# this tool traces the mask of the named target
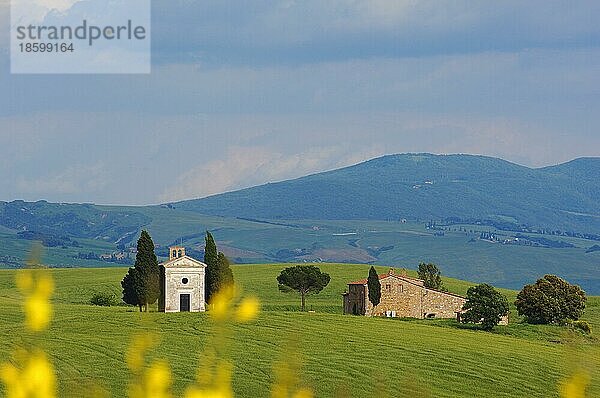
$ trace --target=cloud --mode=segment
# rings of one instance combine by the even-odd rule
[[[246,67],[234,66],[208,68],[191,65],[165,65],[155,68],[151,76],[58,76],[50,78],[42,76],[23,77],[0,74],[0,86],[7,88],[0,96],[0,116],[52,110],[56,111],[115,112],[141,111],[150,114],[272,113],[333,112],[400,110],[417,109],[424,111],[443,112],[454,111],[493,114],[556,114],[575,107],[589,113],[599,101],[596,90],[600,77],[595,71],[600,67],[600,49],[589,50],[577,49],[567,51],[535,50],[513,53],[490,53],[398,59],[378,58],[293,66]],[[590,107],[581,109],[580,102],[584,96]]]
[[[320,171],[337,168],[353,164],[373,157],[382,150],[373,148],[360,151],[350,150],[341,146],[336,147],[313,147],[303,152],[290,155],[274,151],[266,147],[229,147],[223,158],[200,164],[178,178],[176,185],[169,187],[160,197],[161,201],[166,202],[201,197],[232,190],[244,188],[264,183],[299,177]]]
[[[191,2],[184,0],[175,0],[170,2],[155,2],[154,9],[153,33],[157,43],[157,60],[169,63],[174,55],[178,62],[257,65],[310,63],[354,59],[378,56],[396,58],[422,56],[477,53],[491,51],[520,51],[525,49],[562,48],[566,46],[591,47],[600,37],[600,30],[596,22],[600,9],[598,2],[591,1],[576,3],[537,1],[505,1],[500,3],[463,1],[357,0],[331,0],[326,2],[315,0],[296,1],[286,0],[253,2],[215,1]]]
[[[86,193],[95,193],[101,190],[107,186],[109,182],[109,178],[102,164],[97,164],[93,165],[74,165],[67,168],[56,174],[33,178],[29,178],[19,177],[16,186],[17,189],[24,194],[32,194],[55,195],[59,196]]]
[[[423,151],[444,154],[464,153],[471,154],[478,154],[497,157],[531,167],[540,167],[568,161],[580,156],[599,156],[600,154],[596,148],[600,148],[600,136],[591,137],[583,142],[574,140],[570,134],[565,134],[549,127],[541,128],[536,124],[515,118],[499,117],[486,118],[472,115],[436,115],[430,114],[419,117],[406,117],[404,129],[408,134],[404,137],[412,136],[417,148],[408,150],[418,152]],[[429,138],[429,143],[425,144],[422,140],[415,139],[419,136]]]
[[[0,199],[18,198],[140,204],[193,197],[298,176],[359,161],[388,152],[469,152],[498,156],[527,165],[550,164],[580,156],[600,156],[599,110],[600,26],[600,2],[559,3],[506,1],[499,4],[465,1],[438,1],[434,2],[366,0],[296,1],[292,0],[247,2],[174,0],[153,2],[153,67],[151,75],[128,76],[64,75],[9,75],[8,57],[0,57]],[[102,164],[107,185],[94,191],[81,191],[82,183],[72,167]],[[7,0],[0,0],[0,22],[8,17]]]
[[[108,112],[84,113],[77,112],[40,114],[18,118],[0,118],[0,178],[3,182],[0,192],[0,200],[14,199],[87,202],[110,204],[147,204],[191,198],[295,177],[352,164],[384,154],[405,152],[470,153],[497,156],[526,165],[541,166],[568,160],[580,156],[599,156],[600,134],[570,134],[569,123],[562,125],[553,120],[544,123],[524,117],[490,116],[466,112],[380,111],[371,110],[360,112],[273,114],[200,114],[170,115]],[[90,165],[102,165],[101,170],[85,169]],[[88,177],[97,183],[84,183]]]

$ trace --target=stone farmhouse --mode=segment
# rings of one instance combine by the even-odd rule
[[[206,310],[205,295],[205,272],[206,264],[188,256],[186,256],[184,247],[179,246],[169,247],[169,260],[160,264],[160,270],[161,274],[160,283],[159,311],[168,312],[200,312]]]
[[[388,273],[379,275],[381,287],[381,303],[374,308],[368,298],[368,292],[367,279],[348,283],[348,291],[343,294],[344,306],[344,314],[375,316],[425,318],[458,318],[466,301],[464,297],[450,293],[426,288],[422,280],[407,276],[405,272],[396,275],[392,268]]]

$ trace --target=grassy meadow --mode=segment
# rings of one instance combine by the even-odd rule
[[[37,337],[24,330],[20,294],[14,284],[15,271],[0,270],[0,362],[8,361],[15,345],[36,344],[48,352],[57,370],[61,395],[68,397],[88,396],[91,386],[99,386],[115,397],[124,397],[129,377],[123,357],[133,338],[138,333],[155,333],[160,336],[160,344],[151,353],[152,358],[169,360],[174,376],[174,392],[180,395],[195,378],[205,348],[219,335],[223,344],[219,347],[220,353],[234,361],[233,387],[237,397],[267,397],[275,380],[274,369],[278,363],[299,361],[301,368],[297,373],[303,385],[311,387],[317,397],[402,397],[406,396],[451,397],[558,397],[558,383],[581,367],[588,370],[592,376],[587,396],[600,396],[600,341],[593,336],[600,331],[600,297],[589,297],[585,317],[595,331],[591,338],[573,334],[561,327],[522,324],[513,310],[511,324],[490,333],[459,325],[449,320],[409,320],[370,318],[342,315],[341,296],[348,281],[367,277],[368,265],[320,264],[321,269],[331,275],[331,283],[321,294],[309,297],[306,305],[315,312],[299,313],[299,296],[278,292],[275,276],[288,264],[234,265],[235,280],[242,286],[245,295],[256,295],[261,299],[262,311],[254,322],[218,328],[207,313],[166,314],[155,312],[141,314],[131,307],[96,307],[87,303],[94,292],[113,292],[120,295],[120,281],[125,272],[124,268],[74,269],[51,269],[56,285],[53,301],[55,314],[50,329]],[[464,294],[470,283],[453,279],[444,279],[451,292]],[[503,290],[514,301],[515,291]]]
[[[600,281],[597,270],[600,263],[600,251],[585,253],[588,249],[599,242],[577,238],[545,236],[550,239],[568,242],[576,246],[569,248],[552,248],[501,244],[479,240],[480,232],[490,232],[505,237],[515,234],[482,225],[455,225],[442,236],[436,236],[440,231],[426,229],[425,222],[410,222],[359,220],[254,220],[208,216],[192,212],[154,206],[141,208],[119,207],[114,209],[123,213],[136,209],[150,222],[139,227],[148,230],[156,244],[163,248],[176,242],[202,252],[204,243],[204,231],[210,230],[226,255],[236,263],[323,262],[348,263],[371,263],[415,268],[419,262],[432,262],[438,265],[446,275],[476,282],[486,282],[513,289],[518,289],[545,273],[557,274],[569,281],[580,285],[591,294],[600,295]],[[114,237],[108,240],[101,236],[97,239],[77,237],[78,246],[59,246],[46,248],[42,262],[53,267],[110,267],[118,264],[98,260],[77,258],[79,253],[109,254],[117,249]],[[33,241],[18,238],[18,230],[0,229],[0,245],[8,255],[0,256],[0,268],[18,268],[26,262]],[[131,235],[133,241],[139,235],[139,231]],[[542,235],[528,234],[534,238]],[[102,211],[110,208],[101,206]]]

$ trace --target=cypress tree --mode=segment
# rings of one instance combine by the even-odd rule
[[[131,267],[128,271],[121,283],[123,290],[123,301],[127,304],[138,306],[141,312],[143,308],[139,298],[143,288],[142,282],[139,274],[136,268]]]
[[[205,297],[207,303],[211,297],[217,290],[216,288],[218,283],[218,253],[215,241],[212,235],[209,231],[206,231],[204,258],[204,263],[208,266],[206,267],[205,286]]]
[[[369,271],[369,275],[367,280],[368,292],[368,296],[369,300],[375,308],[380,302],[381,298],[381,286],[378,275],[374,267],[372,265]]]
[[[154,244],[150,236],[147,231],[143,230],[137,244],[137,252],[134,267],[129,269],[122,282],[123,292],[123,299],[126,303],[139,306],[140,310],[148,311],[148,304],[153,304],[158,298],[160,294],[160,281],[158,261],[154,251]]]
[[[218,264],[217,279],[215,285],[216,289],[213,291],[217,291],[222,288],[233,284],[233,275],[228,258],[222,252],[218,252],[218,257],[217,266]]]

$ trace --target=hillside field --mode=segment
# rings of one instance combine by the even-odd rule
[[[548,237],[554,240],[569,243],[574,247],[562,248],[537,247],[490,242],[479,239],[481,232],[493,233],[502,239],[515,235],[489,226],[464,224],[450,226],[444,231],[427,229],[425,222],[336,220],[332,221],[314,220],[243,220],[200,215],[192,212],[154,207],[145,209],[144,216],[153,221],[145,227],[166,256],[166,246],[178,242],[201,253],[204,243],[204,231],[210,230],[226,255],[237,263],[326,262],[371,263],[416,269],[419,262],[435,262],[445,275],[476,282],[487,282],[507,288],[518,289],[547,273],[553,273],[582,286],[589,294],[600,295],[600,278],[598,274],[600,251],[587,252],[597,241],[568,237]],[[78,247],[47,247],[43,262],[53,267],[110,267],[118,264],[77,257],[78,253],[110,254],[116,250],[116,244],[97,239],[77,238]],[[0,231],[0,246],[4,249],[0,259],[0,268],[18,268],[25,262],[30,251],[32,241],[18,238],[15,231]],[[535,240],[545,235],[525,234]],[[118,208],[118,212],[126,212],[127,208]]]
[[[345,264],[318,264],[332,276],[331,283],[321,294],[309,297],[307,305],[316,312],[299,313],[299,296],[278,292],[275,277],[287,264],[233,265],[236,281],[242,286],[245,295],[257,295],[261,300],[262,310],[257,320],[247,324],[231,324],[224,335],[225,345],[220,349],[235,362],[233,385],[237,397],[268,397],[270,387],[274,381],[274,364],[298,359],[302,362],[299,374],[304,385],[310,386],[318,397],[343,396],[360,397],[381,396],[478,397],[558,397],[558,383],[581,366],[590,372],[591,380],[587,396],[600,396],[600,342],[594,335],[600,331],[600,297],[589,297],[584,319],[590,323],[594,331],[591,338],[570,334],[562,327],[521,324],[513,309],[511,324],[489,333],[458,325],[452,320],[404,320],[345,316],[341,314],[341,294],[349,281],[366,277],[369,266]],[[14,345],[34,342],[49,352],[58,372],[61,396],[87,396],[88,386],[97,384],[108,390],[115,397],[122,397],[127,386],[128,372],[124,362],[124,355],[135,333],[154,332],[162,338],[151,356],[168,360],[174,373],[174,390],[178,397],[195,378],[203,350],[217,330],[207,313],[166,314],[155,312],[141,314],[131,307],[97,307],[87,304],[93,293],[112,291],[120,296],[120,282],[127,269],[114,267],[87,269],[51,269],[56,285],[54,304],[55,316],[49,330],[36,338],[22,330],[21,295],[14,286],[14,270],[0,270],[0,333],[4,336],[0,341],[0,363],[8,360]],[[446,278],[445,283],[451,292],[464,294],[470,283]],[[515,291],[503,290],[510,300],[514,301]]]

